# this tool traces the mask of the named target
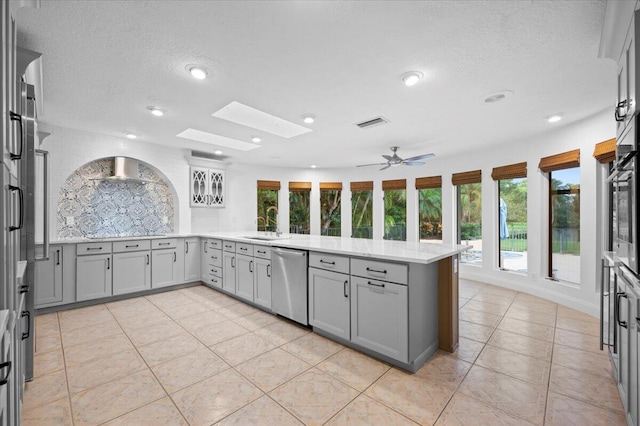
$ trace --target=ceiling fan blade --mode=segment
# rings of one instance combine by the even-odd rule
[[[425,164],[424,162],[414,161],[407,161],[405,160],[402,164],[409,166],[421,166]]]
[[[368,164],[358,165],[355,167],[360,167],[373,166],[388,165],[388,163],[374,163],[372,164]]]
[[[413,161],[431,158],[435,156],[435,154],[431,153],[422,155],[411,157],[404,160],[406,161]]]
[[[383,159],[384,158],[388,161],[393,161],[394,159],[394,157],[389,155],[382,155]]]
[[[384,168],[383,166],[380,170],[381,171],[389,168],[390,167],[392,166],[390,164],[386,164]]]

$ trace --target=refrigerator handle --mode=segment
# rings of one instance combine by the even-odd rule
[[[48,151],[39,150],[35,150],[36,155],[41,155],[43,159],[43,232],[43,254],[42,258],[38,258],[35,260],[44,261],[48,261],[50,257],[50,247],[49,224],[49,172]]]

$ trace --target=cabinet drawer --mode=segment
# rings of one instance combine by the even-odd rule
[[[81,243],[77,245],[77,255],[81,256],[82,255],[88,255],[106,253],[111,253],[112,249],[112,242],[97,242],[95,243]]]
[[[236,246],[236,253],[249,256],[253,256],[254,250],[254,246],[251,244],[241,243],[237,243]]]
[[[175,238],[172,238],[168,239],[157,239],[151,240],[151,248],[154,249],[159,249],[176,248],[177,246],[177,239]]]
[[[223,241],[223,247],[224,251],[235,252],[236,248],[236,243],[231,241]]]
[[[210,250],[207,255],[206,258],[207,264],[215,266],[222,267],[223,255],[222,257],[222,252],[223,251],[215,249],[217,250]]]
[[[347,274],[349,274],[349,257],[337,255],[313,252],[309,253],[309,266],[315,267],[321,269],[329,270]]]
[[[381,262],[376,260],[362,259],[351,259],[351,274],[357,276],[392,282],[407,285],[408,283],[408,266],[405,264],[401,264],[385,262]]]
[[[208,278],[209,278],[209,282],[214,286],[218,288],[222,288],[223,286],[223,279],[220,277],[212,275],[209,275]]]
[[[150,240],[135,240],[133,241],[119,241],[113,243],[113,252],[116,253],[137,251],[150,250]]]
[[[257,245],[258,246],[254,246],[254,256],[266,259],[271,259],[271,248],[267,246],[263,246]]]
[[[222,249],[222,240],[216,239],[207,239],[207,248],[210,249]]]

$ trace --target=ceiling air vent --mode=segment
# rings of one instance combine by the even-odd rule
[[[382,117],[378,117],[358,123],[355,125],[361,128],[364,129],[380,125],[385,124],[389,122],[390,121]]]

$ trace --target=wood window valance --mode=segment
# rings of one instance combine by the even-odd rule
[[[434,189],[442,187],[442,176],[433,176],[429,177],[424,177],[416,178],[415,185],[416,189]]]
[[[320,190],[342,190],[343,187],[342,182],[320,182]]]
[[[580,149],[574,150],[551,156],[545,157],[541,159],[538,167],[541,171],[546,172],[550,172],[558,170],[579,167],[580,163]]]
[[[493,168],[491,176],[494,180],[512,179],[521,178],[527,178],[527,162],[522,162],[520,163],[512,164]]]
[[[289,191],[310,191],[311,189],[311,182],[289,182]]]
[[[351,182],[350,185],[350,189],[352,192],[361,191],[372,191],[373,189],[373,181],[362,181],[360,182]]]
[[[260,190],[280,190],[281,186],[280,181],[279,181],[258,180],[257,183],[257,189]]]
[[[616,139],[614,138],[596,144],[593,155],[601,164],[605,164],[614,161],[616,157]]]
[[[399,190],[406,189],[406,179],[397,179],[395,180],[386,180],[382,181],[382,187],[383,191],[390,190]]]
[[[452,185],[458,185],[476,183],[481,183],[481,170],[475,170],[473,171],[464,172],[458,173],[454,173],[452,176]]]

